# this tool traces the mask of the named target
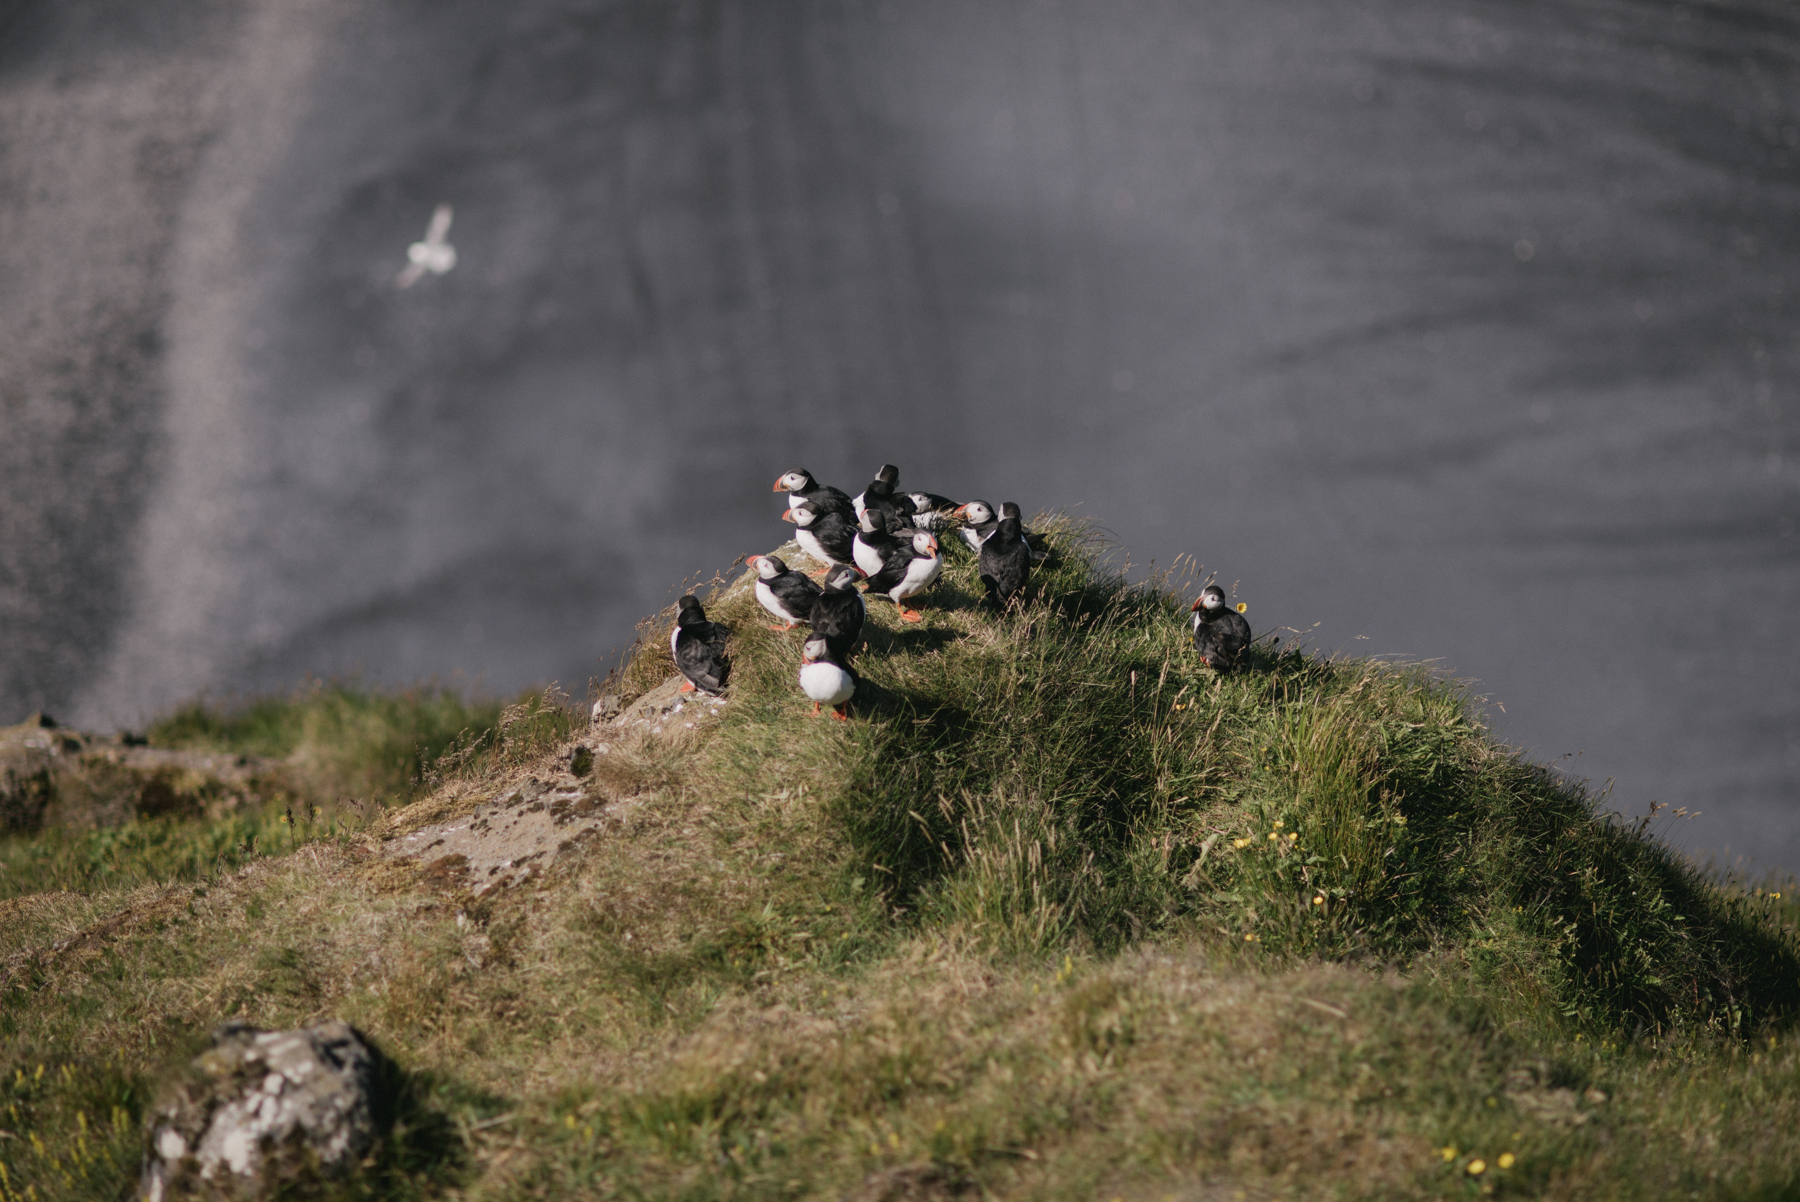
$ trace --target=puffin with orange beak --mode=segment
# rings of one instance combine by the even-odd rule
[[[983,500],[972,500],[954,510],[954,516],[964,523],[959,533],[972,550],[978,553],[985,542],[997,529],[1000,517],[992,505]]]
[[[819,511],[810,501],[800,500],[783,516],[797,525],[796,540],[807,553],[826,566],[854,564],[854,542],[858,527],[836,510]],[[812,575],[823,576],[823,570]]]
[[[905,599],[920,593],[937,579],[942,567],[939,544],[931,531],[911,530],[909,539],[902,540],[889,555],[880,571],[868,580],[868,594],[884,596],[895,603],[901,618],[909,622],[922,621],[922,613],[904,606]]]
[[[839,489],[819,483],[809,471],[802,469],[785,473],[774,483],[773,491],[789,493],[790,511],[796,500],[805,500],[819,513],[836,512],[853,523],[858,515],[850,497]]]
[[[1249,624],[1242,614],[1247,607],[1241,604],[1235,607],[1227,605],[1224,591],[1216,585],[1208,585],[1192,605],[1192,639],[1202,661],[1217,670],[1228,671],[1237,666],[1243,652],[1253,640]]]

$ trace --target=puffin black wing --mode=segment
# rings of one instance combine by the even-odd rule
[[[811,515],[808,521],[799,525],[798,541],[808,553],[828,564],[854,564],[854,540],[859,527],[837,511],[820,511],[809,503],[794,512]]]
[[[785,610],[803,622],[811,612],[812,605],[821,591],[820,586],[803,574],[788,568],[769,580],[767,584],[770,591]]]
[[[1001,607],[1022,589],[1028,577],[1031,564],[1031,550],[1022,537],[1018,518],[1007,517],[1000,520],[992,534],[981,545],[977,561],[980,578],[987,590],[988,600]]]
[[[865,599],[853,586],[861,575],[853,568],[841,566],[832,569],[826,576],[824,587],[811,608],[810,623],[814,635],[825,639],[832,658],[846,666],[850,663],[861,635],[866,615]]]
[[[917,554],[909,536],[906,540],[893,539],[880,569],[868,578],[868,592],[877,595],[885,595],[902,581]]]
[[[671,638],[672,655],[678,670],[697,689],[716,694],[724,689],[731,668],[726,650],[729,631],[725,626],[707,620],[698,599],[691,595],[683,596],[678,604],[677,624]]]

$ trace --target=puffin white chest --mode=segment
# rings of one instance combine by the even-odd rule
[[[836,706],[850,699],[855,692],[856,682],[849,672],[836,664],[822,661],[804,664],[800,670],[799,681],[802,690],[808,698],[825,705]]]
[[[890,593],[890,597],[896,600],[911,596],[921,591],[932,583],[941,572],[942,560],[938,555],[916,557],[911,561],[902,580]]]
[[[868,576],[874,576],[882,570],[884,560],[879,550],[865,542],[859,534],[853,544],[853,557],[857,566]]]

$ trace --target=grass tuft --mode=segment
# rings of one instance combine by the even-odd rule
[[[1656,838],[1655,822],[1604,819],[1589,792],[1493,740],[1467,687],[1425,666],[1326,657],[1264,637],[1230,675],[1199,665],[1186,638],[1193,569],[1129,583],[1092,526],[1035,518],[1054,555],[1015,604],[996,613],[957,546],[918,624],[873,601],[850,722],[816,718],[795,684],[800,632],[772,632],[742,583],[713,582],[707,611],[733,629],[731,698],[719,715],[663,735],[591,727],[554,691],[472,721],[421,692],[414,711],[315,692],[281,712],[196,710],[155,737],[311,759],[325,780],[381,771],[404,806],[338,837],[176,818],[116,828],[119,857],[50,830],[6,843],[7,868],[63,888],[1,902],[0,1081],[30,1082],[0,1125],[1,1200],[118,1195],[130,1186],[143,1093],[224,1017],[277,1027],[341,1016],[403,1061],[410,1117],[346,1197],[709,1199],[1216,1196],[1705,1198],[1790,1197],[1800,1152],[1800,1081],[1793,1032],[1800,973],[1794,890],[1686,864]],[[524,886],[479,897],[381,856],[382,841],[489,803],[530,777],[557,782],[610,825]],[[625,704],[668,680],[668,612],[645,621],[635,653],[604,690]],[[127,1116],[113,1144],[81,1125]]]

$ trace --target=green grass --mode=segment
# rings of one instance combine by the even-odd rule
[[[486,764],[493,744],[507,748],[532,747],[568,729],[567,708],[532,696],[510,706],[430,685],[395,692],[315,681],[289,695],[233,703],[192,702],[151,723],[147,740],[156,748],[258,757],[269,762],[239,788],[187,769],[132,770],[96,754],[58,775],[46,829],[0,837],[0,899],[52,891],[91,893],[163,882],[191,881],[240,867],[257,856],[288,853],[311,839],[333,838],[366,825],[388,807],[410,801],[454,766]],[[146,782],[154,782],[161,812],[143,813]],[[104,819],[124,813],[123,823]]]
[[[206,700],[194,701],[152,722],[146,734],[150,745],[174,749],[225,752],[286,761],[302,789],[315,799],[362,798],[393,800],[410,796],[428,767],[461,739],[493,729],[501,717],[503,702],[473,699],[443,686],[420,686],[395,692],[362,687],[349,682],[312,682],[289,695],[215,704]]]
[[[483,733],[439,740],[419,762],[427,796],[331,839],[279,831],[242,858],[201,850],[132,853],[133,876],[69,855],[70,892],[7,901],[0,1082],[15,1082],[0,1142],[0,1201],[113,1196],[129,1185],[145,1101],[211,1026],[227,1017],[273,1027],[341,1016],[369,1034],[401,1067],[410,1110],[344,1197],[589,1198],[1300,1197],[1782,1198],[1800,1191],[1800,1066],[1791,1037],[1800,981],[1792,890],[1712,876],[1668,851],[1645,821],[1604,820],[1583,789],[1494,742],[1465,687],[1422,666],[1336,659],[1260,644],[1243,672],[1221,677],[1195,663],[1185,642],[1185,575],[1128,585],[1083,527],[1046,523],[1059,557],[1013,610],[987,612],[969,562],[952,563],[916,626],[874,603],[851,722],[814,718],[794,684],[798,635],[768,631],[746,589],[718,589],[708,612],[734,626],[731,703],[714,727],[613,740],[582,781],[621,817],[603,840],[532,887],[480,899],[375,855],[376,840],[458,813],[530,776],[556,775],[585,726],[556,695],[510,707]],[[307,720],[195,711],[155,735],[295,756],[310,738],[319,763],[369,764],[406,724],[327,697]],[[630,696],[666,678],[668,612],[646,621],[640,653],[608,687]]]

